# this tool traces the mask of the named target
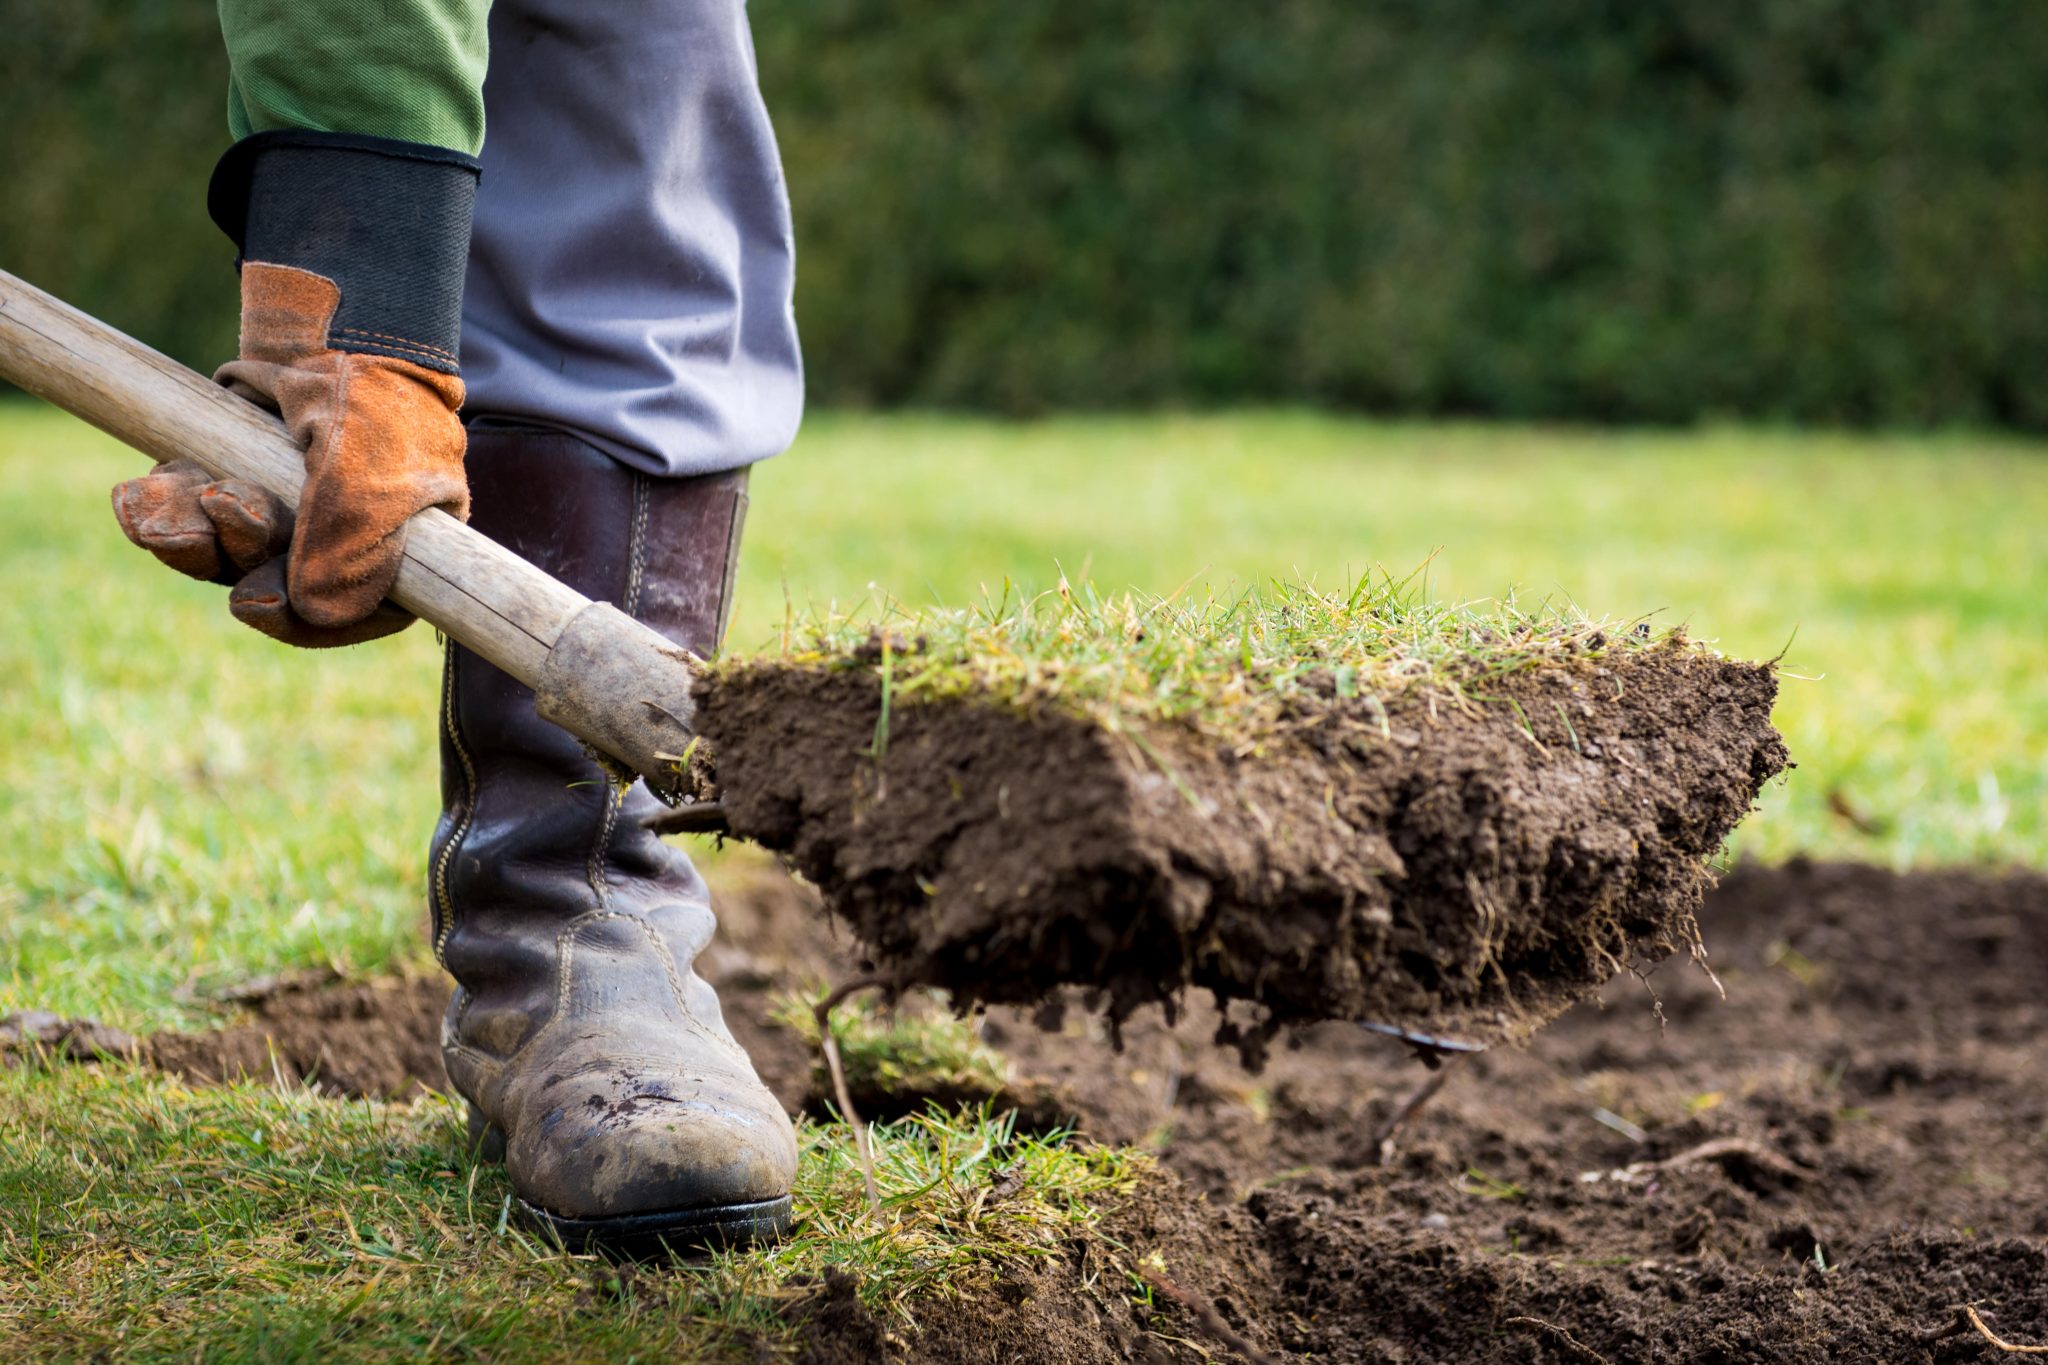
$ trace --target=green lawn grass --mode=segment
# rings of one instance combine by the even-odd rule
[[[347,1103],[249,1085],[196,1091],[125,1067],[102,1073],[69,1066],[0,1072],[0,1359],[15,1360],[227,1360],[256,1362],[417,1359],[676,1361],[714,1354],[753,1361],[761,1345],[802,1326],[802,1288],[831,1267],[857,1276],[859,1297],[888,1324],[913,1326],[919,1302],[1004,1259],[1053,1254],[1144,1178],[1146,1156],[1014,1133],[1009,1117],[978,1111],[909,1117],[875,1130],[880,1212],[869,1214],[862,1175],[844,1125],[801,1124],[797,1233],[774,1250],[721,1256],[681,1274],[641,1275],[558,1253],[519,1230],[502,1169],[468,1160],[460,1108],[432,1097],[407,1105]]]
[[[1306,580],[1334,589],[1378,565],[1398,575],[1427,562],[1431,591],[1447,602],[1502,595],[1675,624],[1735,655],[1786,658],[1780,720],[1800,767],[1737,837],[1736,850],[1775,859],[1804,851],[1901,865],[1954,860],[2048,864],[2048,447],[1986,436],[1862,437],[1744,430],[1656,433],[1382,424],[1287,413],[1075,420],[1018,426],[944,417],[814,418],[796,450],[758,472],[733,646],[773,647],[790,610],[844,610],[881,597],[964,606],[1008,579],[1030,590],[1085,577],[1108,591]],[[139,459],[59,413],[0,405],[0,558],[8,591],[0,642],[0,1010],[37,1006],[139,1028],[195,1020],[207,987],[268,970],[325,963],[358,974],[422,955],[422,860],[435,806],[435,642],[427,629],[359,650],[312,656],[279,649],[230,622],[219,591],[178,579],[124,543],[106,509],[106,489]],[[539,1259],[496,1229],[500,1175],[468,1177],[443,1106],[333,1105],[253,1087],[198,1093],[150,1076],[14,1071],[0,1084],[0,1354],[11,1333],[45,1352],[361,1356],[431,1347],[534,1357],[642,1353],[758,1319],[781,1267],[731,1266],[644,1300],[595,1284],[589,1265]],[[806,1266],[858,1253],[825,1226],[851,1199],[841,1138],[813,1130],[804,1188],[818,1234],[792,1253]],[[1033,1157],[1045,1208],[1067,1218],[1126,1175],[1059,1151]],[[944,1137],[906,1132],[884,1146],[909,1180],[988,1132],[965,1119]],[[905,1217],[943,1219],[942,1180]],[[971,1236],[1031,1236],[1028,1220]],[[1830,795],[1862,815],[1865,830],[1830,809]]]

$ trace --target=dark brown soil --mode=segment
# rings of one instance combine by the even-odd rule
[[[1133,737],[1051,709],[1028,715],[960,700],[893,708],[884,758],[870,756],[882,704],[870,673],[753,664],[708,683],[700,712],[733,833],[788,855],[894,982],[942,987],[960,1004],[1037,1002],[1064,985],[1089,988],[1113,1024],[1156,1002],[1174,1008],[1191,986],[1254,1003],[1247,1055],[1281,1024],[1354,1018],[1488,1042],[1522,1037],[1629,966],[1645,966],[1692,944],[1706,861],[1787,758],[1769,715],[1777,684],[1771,670],[1674,647],[1510,675],[1476,705],[1420,692],[1391,707],[1333,696],[1296,705],[1283,726],[1249,753],[1170,725]]]
[[[1988,1361],[1998,1356],[1955,1310],[1968,1302],[2009,1341],[2048,1343],[2048,877],[1797,864],[1736,870],[1708,899],[1701,921],[1727,996],[1683,960],[1640,982],[1625,977],[1518,1048],[1451,1063],[1445,1090],[1395,1137],[1391,1163],[1377,1164],[1376,1132],[1424,1073],[1398,1046],[1341,1023],[1296,1032],[1255,1076],[1210,1041],[1216,1015],[1204,1006],[1170,1029],[1155,1007],[1128,1020],[1120,1054],[1099,1019],[1076,1009],[1049,1035],[1017,1008],[991,1010],[983,1029],[1043,1104],[1102,1140],[1148,1143],[1160,1153],[1161,1179],[1055,1258],[1008,1267],[988,1292],[919,1306],[916,1327],[867,1320],[846,1285],[822,1284],[791,1301],[817,1360],[1092,1361],[1234,1359],[1184,1309],[1135,1307],[1128,1272],[1141,1263],[1209,1304],[1226,1324],[1275,1358],[1367,1362]],[[704,962],[737,1031],[792,1109],[817,1101],[807,1049],[768,1019],[770,998],[805,981],[843,978],[857,968],[805,887],[766,875],[720,883],[723,932]],[[385,1055],[431,1056],[439,989],[426,984],[416,1011],[349,1019],[349,1029],[386,1038]],[[395,1002],[404,992],[381,987],[341,998]]]
[[[1956,1309],[1974,1301],[1992,1329],[2019,1343],[2048,1342],[2048,879],[2038,875],[1892,874],[1864,867],[1797,863],[1781,870],[1738,869],[1709,900],[1702,924],[1728,994],[1678,962],[1652,978],[1668,1022],[1658,1027],[1645,985],[1625,979],[1518,1049],[1455,1063],[1445,1090],[1397,1139],[1390,1165],[1377,1165],[1373,1134],[1424,1072],[1389,1045],[1337,1024],[1306,1030],[1256,1078],[1201,1041],[1199,1018],[1172,1032],[1154,1017],[1133,1023],[1122,1058],[1077,1021],[1052,1039],[997,1024],[1022,1066],[1048,1078],[1095,1076],[1084,1126],[1108,1139],[1153,1141],[1188,1188],[1155,1190],[1147,1211],[1159,1241],[1122,1228],[1119,1237],[1138,1252],[1198,1233],[1203,1256],[1165,1251],[1168,1272],[1217,1299],[1227,1319],[1274,1356],[1336,1361],[1968,1361],[1995,1355]]]
[[[197,1033],[160,1032],[142,1044],[144,1058],[161,1069],[201,1083],[250,1078],[309,1084],[332,1096],[398,1098],[447,1085],[440,1057],[439,1027],[451,991],[445,977],[425,974],[360,983],[335,983],[293,978],[243,994],[248,1016],[222,1027]]]
[[[202,1084],[247,1079],[310,1085],[322,1093],[339,1097],[399,1098],[447,1085],[439,1054],[439,1019],[449,997],[449,985],[439,976],[422,974],[352,984],[311,972],[247,985],[222,1004],[236,1007],[237,1018],[216,1028],[194,1032],[164,1031],[141,1038],[91,1020],[67,1019],[37,1011],[0,1017],[0,1060],[31,1050],[70,1061],[134,1060]]]

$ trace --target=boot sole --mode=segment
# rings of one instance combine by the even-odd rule
[[[571,1252],[600,1254],[621,1259],[650,1259],[670,1255],[695,1255],[779,1241],[786,1237],[793,1223],[793,1203],[789,1196],[756,1202],[583,1219],[563,1217],[515,1196],[520,1221]],[[470,1143],[475,1158],[492,1163],[503,1162],[505,1149],[504,1133],[471,1108],[469,1112]]]
[[[626,1215],[597,1219],[574,1219],[556,1215],[522,1200],[516,1200],[523,1220],[573,1252],[592,1252],[619,1259],[656,1259],[669,1255],[689,1256],[774,1242],[786,1237],[793,1222],[793,1205],[790,1196],[751,1203]]]

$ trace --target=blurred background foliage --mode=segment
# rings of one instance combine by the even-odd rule
[[[765,85],[787,158],[801,250],[799,309],[818,402],[846,405],[943,405],[1032,413],[1054,408],[1290,402],[1402,412],[1665,422],[1732,416],[1828,423],[2048,425],[2048,6],[2036,0],[1279,0],[1105,6],[1092,0],[757,0],[751,9]],[[0,119],[9,149],[0,263],[197,365],[212,365],[233,343],[230,251],[204,218],[203,184],[224,137],[224,72],[210,4],[0,0]]]

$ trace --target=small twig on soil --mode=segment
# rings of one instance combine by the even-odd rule
[[[2003,1353],[2030,1355],[2048,1355],[2048,1345],[2021,1345],[2007,1342],[1994,1333],[1981,1318],[1974,1304],[1965,1304],[1962,1308],[1970,1323],[1984,1339],[1997,1350]]]
[[[1625,1167],[1607,1171],[1589,1171],[1578,1177],[1582,1183],[1596,1183],[1609,1180],[1621,1183],[1633,1183],[1652,1173],[1671,1171],[1728,1157],[1740,1156],[1788,1181],[1802,1181],[1814,1177],[1814,1171],[1745,1138],[1725,1136],[1708,1140],[1660,1160],[1635,1162]]]
[[[1603,1365],[1612,1365],[1606,1357],[1578,1340],[1566,1329],[1539,1318],[1528,1316],[1518,1316],[1505,1319],[1506,1324],[1538,1329],[1568,1349],[1579,1358]]]
[[[831,1028],[830,1011],[859,990],[890,984],[889,978],[870,974],[849,979],[820,1000],[814,1008],[821,1046],[841,1115],[851,1128],[862,1169],[870,1213],[879,1222],[881,1206],[868,1130],[853,1104],[838,1047]]]
[[[1137,1273],[1157,1291],[1188,1311],[1208,1336],[1254,1365],[1279,1365],[1278,1359],[1255,1345],[1230,1325],[1210,1303],[1184,1290],[1160,1274],[1141,1267]]]
[[[1395,1153],[1394,1139],[1398,1131],[1413,1118],[1445,1085],[1451,1073],[1447,1063],[1433,1072],[1399,1104],[1375,1134],[1372,1150],[1377,1165],[1384,1166],[1391,1164]]]
[[[1646,1170],[1671,1170],[1731,1156],[1744,1156],[1759,1165],[1789,1179],[1802,1180],[1811,1176],[1813,1172],[1775,1152],[1741,1137],[1723,1137],[1708,1140],[1671,1156],[1643,1165]]]

